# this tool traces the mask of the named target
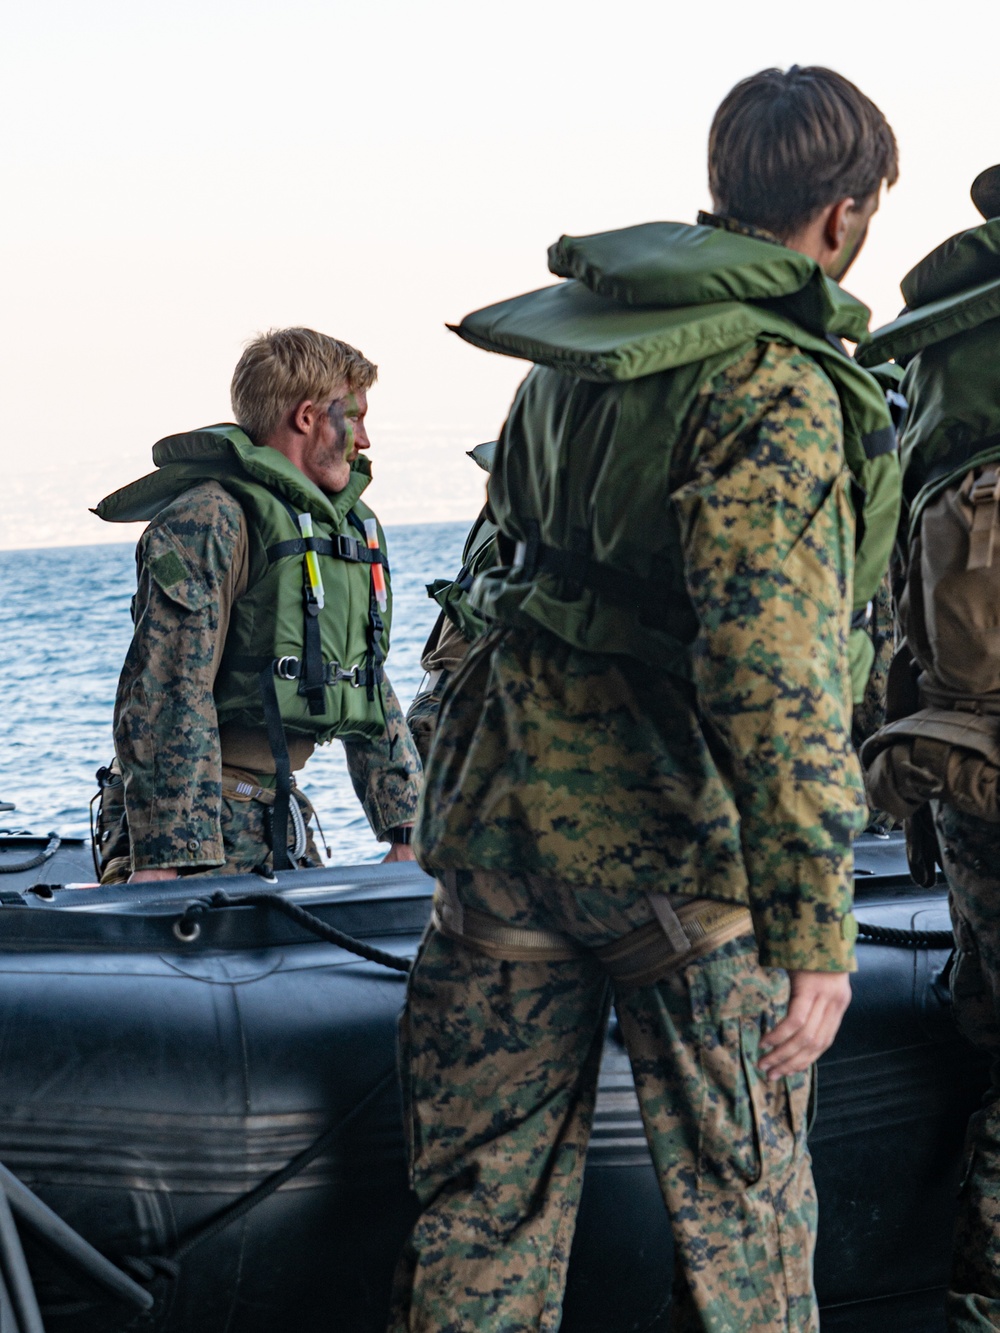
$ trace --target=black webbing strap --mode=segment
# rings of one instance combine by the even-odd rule
[[[303,668],[301,659],[294,656],[283,656],[279,658],[267,658],[255,656],[234,656],[227,660],[227,666],[236,671],[251,672],[258,675],[265,670],[270,670],[275,677],[284,680],[301,680]],[[369,674],[366,668],[359,667],[345,668],[338,662],[332,660],[323,663],[324,680],[327,685],[346,683],[356,688],[366,687],[369,682]],[[384,671],[380,665],[375,671],[373,684],[381,684],[384,678]]]
[[[646,581],[626,575],[598,562],[570,551],[539,546],[536,572],[550,575],[578,583],[620,604],[635,603],[649,597],[652,591]]]
[[[303,655],[297,693],[307,700],[308,710],[311,716],[322,715],[326,710],[325,688],[326,684],[326,672],[323,660],[319,615],[320,609],[312,587],[306,562],[303,560]]]
[[[683,643],[693,637],[694,612],[687,594],[672,590],[666,581],[633,575],[593,559],[584,552],[555,548],[541,544],[537,524],[533,523],[528,526],[528,539],[518,545],[513,568],[524,571],[529,578],[537,574],[546,574],[594,591],[616,605],[633,607],[638,611],[640,622],[673,635]]]
[[[889,425],[860,436],[863,450],[867,459],[871,460],[884,455],[894,453],[896,446],[896,431],[894,426]]]
[[[376,596],[373,578],[370,582],[369,611],[367,632],[368,650],[366,656],[366,696],[369,701],[374,701],[377,686],[385,722],[385,709],[381,688],[383,655],[381,649],[381,639],[384,627]],[[348,520],[362,535],[367,543],[364,523],[351,509],[346,516]],[[393,742],[390,737],[390,759]]]
[[[292,868],[288,852],[288,828],[291,793],[291,765],[275,687],[273,662],[260,671],[258,678],[268,739],[275,765],[275,800],[271,812],[271,833],[273,865],[274,870],[286,870]]]
[[[387,564],[385,554],[380,550],[369,549],[365,543],[343,534],[336,534],[331,538],[302,538],[290,539],[273,544],[265,550],[268,562],[273,564],[280,559],[313,551],[318,554],[343,560],[350,563],[371,564]]]

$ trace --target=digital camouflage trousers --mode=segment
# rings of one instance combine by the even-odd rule
[[[675,1245],[673,1328],[680,1333],[816,1333],[818,1322],[812,1280],[816,1203],[806,1139],[810,1078],[806,1074],[768,1084],[757,1071],[760,1041],[786,1012],[789,982],[784,971],[760,968],[752,935],[742,936],[649,987],[613,992],[597,961],[585,956],[562,962],[498,962],[430,929],[410,978],[401,1028],[401,1057],[412,1180],[423,1209],[397,1266],[390,1333],[533,1333],[558,1329],[611,998],[629,1054],[648,1142],[672,1223]],[[589,893],[547,882],[477,874],[475,889],[457,879],[462,903],[514,924],[559,930],[594,948],[634,928],[637,897],[626,914],[587,911]],[[497,893],[482,892],[493,878]]]
[[[992,1058],[992,1081],[982,1108],[971,1117],[966,1138],[963,1177],[960,1187],[950,1288],[947,1299],[948,1328],[953,1333],[981,1333],[986,1330],[1000,1330],[1000,825],[962,814],[947,805],[935,810],[935,823],[947,881],[957,949],[950,980],[954,1017],[964,1035]]]

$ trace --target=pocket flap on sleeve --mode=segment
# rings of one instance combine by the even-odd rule
[[[150,574],[166,596],[186,610],[199,611],[209,602],[211,594],[204,580],[196,576],[192,571],[190,559],[169,529],[153,527],[145,535],[144,563]]]

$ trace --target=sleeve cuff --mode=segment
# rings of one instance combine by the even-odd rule
[[[217,837],[201,838],[194,836],[182,841],[167,835],[141,834],[132,838],[131,854],[133,870],[164,869],[190,870],[216,868],[225,865],[225,854],[221,839]]]
[[[838,915],[827,912],[821,914],[813,910],[804,910],[797,916],[773,913],[753,914],[761,966],[782,968],[788,971],[853,972],[857,970],[855,947],[857,924],[853,911]]]

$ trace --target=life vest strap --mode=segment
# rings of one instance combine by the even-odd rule
[[[372,549],[359,540],[343,534],[334,534],[332,538],[302,537],[284,540],[273,544],[265,550],[269,565],[289,556],[302,555],[309,551],[353,563],[364,564],[380,564],[388,567],[387,555],[380,549]]]
[[[271,822],[272,864],[275,871],[291,869],[292,864],[288,854],[287,839],[291,795],[292,773],[286,738],[275,687],[275,672],[272,664],[268,663],[259,670],[258,680],[267,735],[275,766],[275,795]]]
[[[641,623],[657,628],[666,629],[684,642],[685,635],[677,633],[677,626],[693,620],[693,609],[689,598],[670,589],[664,581],[632,574],[591,558],[584,553],[543,545],[538,536],[534,523],[527,540],[516,542],[512,568],[530,579],[538,575],[549,575],[591,590],[619,606],[630,606],[638,611]]]
[[[276,678],[286,680],[299,680],[304,672],[301,658],[290,655],[272,659],[246,656],[234,656],[228,663],[232,670],[259,673],[268,669]],[[382,665],[375,667],[373,675],[366,667],[355,666],[347,669],[335,661],[324,662],[324,685],[347,683],[353,688],[365,688],[370,684],[381,684],[385,674]]]

